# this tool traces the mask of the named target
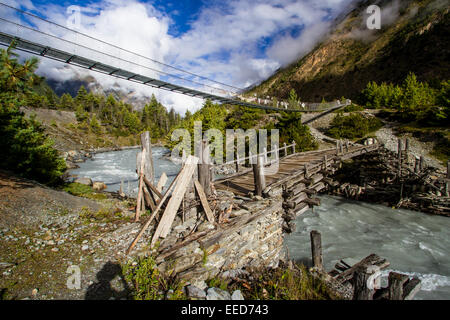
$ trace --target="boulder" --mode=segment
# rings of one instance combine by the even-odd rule
[[[92,186],[93,184],[92,180],[89,178],[84,177],[82,178],[78,178],[73,182],[85,185]]]
[[[226,291],[222,290],[218,288],[209,288],[207,291],[206,301],[207,300],[231,300],[231,295]]]
[[[206,299],[206,295],[205,291],[193,285],[190,285],[186,287],[186,293],[189,298],[200,299]]]
[[[102,182],[94,182],[92,186],[94,191],[99,191],[103,190],[107,188],[106,184]]]
[[[232,294],[231,296],[231,300],[244,300],[244,298],[240,290],[235,290]]]

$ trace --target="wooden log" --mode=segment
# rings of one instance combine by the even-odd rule
[[[317,269],[322,270],[323,270],[322,246],[321,243],[321,234],[317,230],[313,230],[310,232],[311,246],[312,259],[313,267],[319,268]]]
[[[410,280],[409,280],[403,288],[403,300],[412,300],[416,294],[420,291],[421,287],[421,282],[418,278],[414,278]]]
[[[298,183],[289,189],[284,191],[283,192],[283,197],[288,198],[293,198],[305,190],[306,186],[304,183]]]
[[[139,175],[138,194],[137,196],[136,209],[134,220],[134,222],[138,222],[140,218],[141,204],[143,194],[144,180],[144,174],[145,160],[146,156],[145,147],[140,153],[140,165],[137,170]]]
[[[295,212],[295,215],[298,216],[302,214],[308,210],[309,210],[309,206],[305,203],[301,203],[297,205],[294,212]]]
[[[368,288],[368,283],[372,274],[368,271],[368,267],[364,265],[359,265],[361,266],[356,267],[354,271],[354,275],[352,281],[353,287],[354,289],[353,300],[373,300],[373,296],[376,291],[372,288]]]
[[[200,154],[198,168],[198,179],[204,190],[207,197],[211,194],[211,174],[210,167],[211,169],[210,156],[210,149],[208,144],[206,140],[202,140],[200,143]]]
[[[371,254],[354,265],[349,269],[345,271],[340,274],[335,278],[338,282],[343,283],[352,279],[353,277],[354,272],[358,266],[362,265],[365,266],[371,266],[369,265],[377,266],[380,270],[385,268],[389,266],[390,263],[385,259],[380,257],[379,256],[375,254]]]
[[[149,208],[150,208],[152,212],[155,210],[155,203],[150,194],[150,193],[144,183],[143,188],[143,194],[145,202]]]
[[[261,197],[266,186],[265,179],[264,171],[264,167],[263,162],[264,164],[264,158],[262,155],[258,155],[257,158],[256,164],[253,164],[253,171],[255,190],[255,194]]]
[[[165,172],[163,172],[157,184],[156,188],[161,194],[162,192],[164,187],[167,182],[168,178]]]
[[[403,287],[409,279],[410,278],[406,275],[394,272],[390,272],[389,275],[388,279],[389,295],[389,300],[403,300]]]
[[[314,206],[319,206],[320,204],[320,199],[318,198],[306,198],[303,202],[307,204],[311,207]]]
[[[313,175],[308,179],[308,183],[309,185],[313,185],[322,180],[323,178],[323,174],[319,173],[318,173],[314,175]]]
[[[155,186],[153,186],[151,182],[145,177],[144,176],[143,180],[145,184],[151,192],[152,191],[160,200],[163,196]]]
[[[295,146],[296,144],[294,140],[292,142],[292,154],[295,154]]]
[[[282,204],[291,209],[295,209],[297,205],[304,201],[308,197],[306,193],[303,192],[301,193],[290,199],[289,199]]]
[[[156,229],[151,242],[152,247],[160,237],[165,238],[168,234],[172,225],[172,224],[187,188],[188,185],[192,178],[195,168],[198,164],[199,158],[189,155],[184,166],[180,172],[179,181],[174,188],[172,196],[168,203],[159,223]]]
[[[214,216],[209,206],[206,195],[204,192],[203,188],[200,183],[199,181],[195,180],[194,183],[196,189],[200,199],[201,203],[206,215],[208,220],[210,223],[214,223]]]
[[[140,137],[143,150],[143,153],[145,149],[145,160],[144,171],[144,175],[153,185],[154,181],[154,169],[152,151],[150,134],[149,131],[144,131],[140,136]]]
[[[425,168],[425,160],[424,156],[420,156],[419,169],[420,172],[424,170]]]

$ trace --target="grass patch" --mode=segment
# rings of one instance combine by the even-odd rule
[[[108,221],[110,222],[123,217],[122,215],[122,211],[121,210],[117,208],[115,209],[111,209],[103,208],[95,212],[89,209],[90,208],[83,207],[80,213],[80,218],[84,220],[85,223],[89,223],[95,221]]]
[[[69,183],[69,184],[64,185],[63,190],[75,196],[83,197],[95,200],[102,200],[107,199],[106,195],[102,193],[95,193],[91,186],[86,185],[78,183]]]
[[[180,300],[187,299],[182,290],[184,283],[174,278],[171,273],[161,273],[157,268],[154,258],[150,256],[151,257],[142,258],[135,264],[130,261],[121,268],[126,281],[132,284],[133,289],[131,295],[134,300],[161,300],[165,299],[172,300]]]
[[[339,299],[326,285],[323,281],[312,276],[304,265],[295,265],[292,269],[285,267],[280,267],[273,269],[253,269],[250,273],[253,280],[244,279],[243,281],[235,282],[228,287],[234,290],[240,289],[246,299],[259,300],[320,300]]]

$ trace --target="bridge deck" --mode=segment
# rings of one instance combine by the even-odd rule
[[[265,176],[266,182],[266,188],[281,181],[285,178],[287,178],[304,170],[304,165],[307,164],[308,168],[312,169],[323,164],[324,155],[327,155],[327,162],[329,166],[333,162],[351,158],[374,150],[378,148],[377,144],[370,146],[349,146],[348,151],[338,155],[336,149],[330,149],[318,151],[299,153],[280,159],[279,164],[279,171],[275,174]],[[217,190],[225,190],[230,191],[237,195],[245,196],[250,192],[254,192],[255,187],[254,182],[253,172],[250,168],[242,173],[242,174],[222,179],[216,180],[214,184]]]

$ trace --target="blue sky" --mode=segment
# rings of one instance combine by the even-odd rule
[[[311,50],[329,29],[330,20],[338,15],[352,0],[230,0],[226,1],[212,0],[208,1],[120,0],[97,0],[93,1],[77,0],[62,1],[52,0],[2,0],[11,5],[30,11],[52,21],[65,25],[68,19],[67,8],[72,5],[81,7],[81,24],[78,31],[157,60],[238,87],[243,88],[267,78],[277,69],[294,61]],[[51,77],[69,77],[71,72],[63,72],[55,66],[46,62],[41,64],[44,75]],[[169,103],[176,104],[178,100],[162,93],[159,95]]]

